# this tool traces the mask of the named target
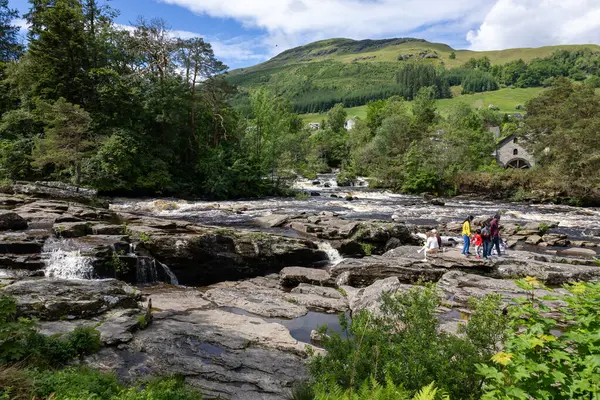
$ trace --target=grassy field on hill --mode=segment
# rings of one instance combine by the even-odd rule
[[[504,113],[524,113],[515,109],[518,104],[523,105],[530,99],[536,96],[544,90],[544,88],[505,88],[497,91],[480,93],[467,95],[459,95],[451,99],[441,99],[436,102],[440,115],[447,116],[451,109],[459,102],[464,102],[475,108],[487,107],[492,104],[500,108],[499,112]],[[346,108],[346,111],[349,117],[357,117],[362,119],[366,118],[367,110],[366,104],[365,106]],[[318,114],[306,114],[300,115],[304,122],[319,122],[326,118],[326,113],[320,113]]]

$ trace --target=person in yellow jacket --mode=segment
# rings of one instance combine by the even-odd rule
[[[474,219],[474,218],[471,214],[464,222],[462,226],[462,232],[464,243],[463,250],[461,254],[464,256],[468,257],[469,256],[469,252],[471,235],[471,224]]]

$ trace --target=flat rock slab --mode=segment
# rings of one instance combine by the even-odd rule
[[[122,309],[109,312],[101,316],[91,320],[84,319],[80,320],[46,321],[39,323],[41,334],[49,336],[54,335],[63,335],[71,332],[78,327],[92,327],[100,332],[101,341],[106,345],[113,345],[130,342],[133,338],[133,334],[139,327],[139,318],[145,314],[141,310],[131,309]]]
[[[363,310],[367,310],[377,315],[381,313],[380,308],[382,303],[381,298],[384,293],[393,294],[406,291],[413,287],[412,285],[402,284],[397,277],[392,277],[380,280],[365,288],[359,290],[358,292],[354,293],[350,301],[350,308],[353,314],[355,314]]]
[[[419,281],[428,282],[437,282],[447,270],[445,268],[437,267],[429,262],[418,261],[413,259],[399,258],[392,258],[380,256],[373,256],[360,259],[347,259],[338,264],[330,269],[330,273],[335,280],[338,286],[346,285],[360,288],[368,286],[381,279],[392,277],[397,277],[401,283],[415,283]]]
[[[270,215],[264,216],[256,218],[254,222],[259,226],[263,227],[268,228],[280,227],[286,224],[289,220],[291,216],[275,214]]]
[[[22,280],[0,289],[0,293],[14,296],[17,301],[19,315],[52,321],[67,317],[80,318],[87,318],[100,315],[110,310],[120,308],[138,308],[138,303],[141,299],[141,294],[125,283],[115,280],[92,281],[88,280],[60,280],[38,279],[36,280]]]
[[[321,269],[298,267],[286,267],[280,271],[280,276],[281,284],[286,287],[295,287],[302,283],[327,286],[333,286],[334,284],[329,273],[325,270]]]
[[[106,348],[85,360],[88,365],[106,371],[116,372],[126,379],[134,380],[155,376],[178,374],[185,376],[187,383],[198,388],[205,394],[226,399],[286,399],[293,383],[307,376],[305,363],[309,345],[296,341],[282,325],[266,322],[259,318],[234,314],[220,310],[198,310],[183,314],[173,314],[155,318],[154,322],[145,330],[137,332],[129,343],[122,345],[118,349]]]

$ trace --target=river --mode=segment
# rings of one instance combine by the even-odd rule
[[[314,195],[307,198],[273,198],[229,201],[186,201],[178,199],[131,199],[115,198],[110,208],[116,211],[139,213],[169,218],[184,219],[201,224],[236,227],[242,229],[258,229],[251,223],[255,218],[273,213],[295,215],[305,212],[310,213],[328,211],[349,219],[373,219],[402,221],[411,224],[427,226],[434,226],[451,221],[463,221],[469,214],[478,217],[492,216],[498,212],[502,213],[504,223],[515,223],[523,225],[529,222],[544,222],[558,226],[552,233],[567,234],[573,240],[591,240],[596,236],[600,236],[600,209],[547,204],[531,204],[456,198],[444,198],[445,206],[432,205],[419,196],[396,194],[389,191],[370,189],[364,180],[359,180],[360,186],[348,187],[337,187],[334,174],[323,174],[313,181],[303,179],[295,182],[295,188]],[[294,235],[292,231],[280,231],[279,233]],[[345,200],[348,195],[352,196],[353,200]]]

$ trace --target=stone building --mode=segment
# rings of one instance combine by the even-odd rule
[[[519,144],[519,140],[515,135],[511,135],[498,142],[496,150],[494,154],[497,160],[497,162],[505,168],[526,169],[533,167],[535,163],[533,156],[523,147]]]

